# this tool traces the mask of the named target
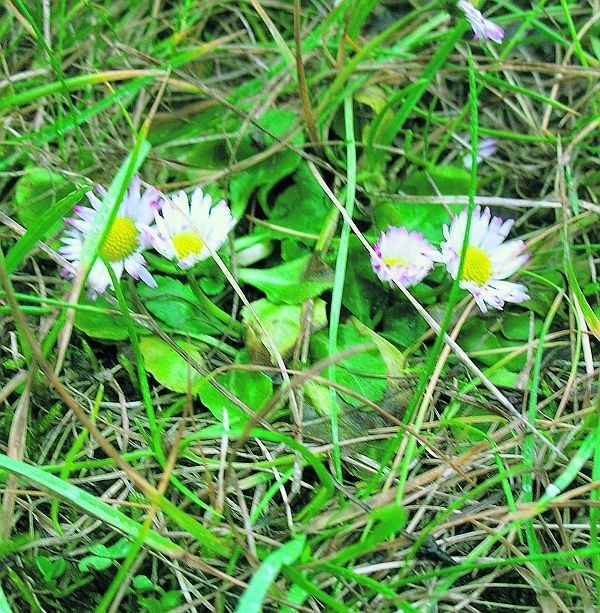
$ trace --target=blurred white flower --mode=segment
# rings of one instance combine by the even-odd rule
[[[477,153],[477,160],[478,164],[484,159],[490,157],[496,152],[497,148],[496,140],[493,138],[489,138],[478,142]],[[466,169],[470,169],[472,164],[472,153],[467,153],[463,159],[463,164]]]
[[[148,240],[157,251],[169,259],[177,261],[180,268],[187,269],[199,262],[210,257],[209,247],[214,251],[218,250],[225,241],[235,222],[225,201],[221,200],[213,206],[211,196],[203,193],[202,188],[198,187],[192,192],[190,200],[184,191],[180,191],[162,202],[161,213],[155,212],[156,227],[147,229]]]
[[[389,226],[386,231],[381,233],[379,240],[374,246],[374,250],[378,257],[371,256],[371,263],[375,273],[382,281],[407,287],[417,284],[429,273],[433,266],[433,258],[437,252],[421,233],[416,231],[409,231],[403,227],[397,227]]]
[[[135,279],[140,279],[151,287],[156,287],[156,283],[146,268],[146,261],[140,253],[146,245],[143,240],[146,227],[153,222],[155,211],[158,207],[159,190],[149,186],[141,196],[141,180],[137,175],[131,182],[114,219],[99,253],[110,265],[119,280],[124,270]],[[75,206],[73,210],[77,217],[65,218],[70,227],[61,239],[64,244],[59,249],[59,253],[77,268],[81,259],[83,244],[103,202],[91,191],[86,194],[92,207]],[[102,260],[96,259],[89,273],[87,281],[91,297],[102,293],[109,287],[113,289],[108,270]],[[97,186],[96,191],[103,197],[107,194],[102,186]]]
[[[459,0],[457,3],[458,8],[461,9],[471,26],[474,32],[474,41],[480,38],[485,42],[491,40],[497,43],[502,43],[505,32],[502,27],[483,17],[480,11],[467,0]]]
[[[502,309],[505,302],[520,303],[529,299],[525,286],[504,280],[523,266],[529,258],[528,254],[524,254],[525,244],[521,239],[504,242],[514,223],[513,219],[505,221],[498,217],[491,218],[489,207],[482,213],[479,205],[473,212],[460,286],[471,293],[482,312],[487,312],[487,305],[496,309]],[[441,244],[442,253],[439,257],[445,264],[453,279],[457,277],[465,235],[468,213],[466,209],[452,219],[450,227],[444,225],[443,231],[446,241]]]

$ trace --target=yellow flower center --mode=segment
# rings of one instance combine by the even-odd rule
[[[483,286],[489,279],[492,273],[492,264],[488,255],[482,250],[477,247],[469,246],[466,251],[465,261],[462,272],[462,279],[466,281],[471,281]]]
[[[408,267],[410,265],[406,261],[398,257],[390,256],[389,256],[382,259],[383,263],[387,266],[392,267],[399,265],[400,265],[404,267]]]
[[[116,217],[111,227],[101,250],[103,257],[110,262],[116,262],[124,259],[136,251],[138,247],[138,239],[139,233],[133,221],[126,217]]]
[[[199,254],[204,247],[204,243],[197,234],[191,231],[187,231],[180,234],[176,235],[171,238],[177,256],[180,260],[192,254]]]

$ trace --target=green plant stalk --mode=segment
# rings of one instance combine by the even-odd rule
[[[161,467],[165,469],[167,461],[162,445],[161,430],[157,421],[152,401],[148,379],[134,323],[129,311],[119,282],[109,264],[104,262],[109,272],[127,329],[136,363],[136,370],[150,429],[150,444]],[[201,500],[172,473],[169,480],[189,499],[204,510],[210,510],[209,506]]]
[[[565,491],[578,476],[580,472],[584,467],[586,463],[596,450],[596,445],[600,420],[598,420],[596,428],[588,434],[584,440],[579,445],[574,455],[559,476],[546,488],[546,493],[538,500],[536,512],[541,513],[546,509],[549,503],[561,493]],[[589,491],[597,497],[597,488]],[[590,511],[594,510],[593,506]]]
[[[350,609],[337,599],[320,589],[303,574],[291,566],[284,566],[282,570],[284,575],[294,584],[299,586],[305,590],[313,597],[320,601],[331,611],[337,611],[341,613],[350,613]]]
[[[213,301],[208,298],[201,288],[193,273],[189,271],[187,276],[191,290],[203,309],[208,313],[213,316],[233,331],[238,338],[242,336],[245,330],[243,325],[229,314],[218,307]]]
[[[519,19],[520,25],[514,36],[504,42],[499,54],[498,63],[502,62],[511,52],[514,46],[521,40],[520,33],[525,31],[531,25],[530,23],[533,19],[534,11],[528,11],[524,14],[520,12]],[[540,142],[556,142],[556,138],[551,135],[544,136],[544,137],[524,135],[518,135],[500,130],[485,129],[481,128],[480,132],[485,135],[494,136],[507,140],[523,140],[527,142],[538,142],[529,139],[540,139]],[[432,158],[431,163],[436,164],[438,159],[443,153],[450,138],[455,129],[459,124],[466,113],[468,108],[466,105],[458,114],[456,118],[452,120],[451,125],[444,136],[441,140]],[[536,4],[535,11],[541,11],[547,0],[542,0]],[[486,85],[482,80],[477,89],[478,96]],[[567,41],[559,37],[556,41],[567,47]]]
[[[152,444],[152,448],[160,464],[164,466],[166,459],[162,445],[161,433],[156,420],[156,416],[153,405],[147,376],[137,334],[134,323],[129,311],[119,280],[109,262],[102,258],[102,260],[109,273],[129,337],[136,364],[139,384],[146,413],[150,429]]]
[[[478,77],[482,82],[500,89],[511,91],[515,93],[525,95],[531,99],[551,106],[570,114],[573,111],[569,107],[553,99],[526,88],[509,83],[501,79],[481,72]]]
[[[122,459],[77,403],[73,401],[69,394],[54,373],[50,365],[41,353],[31,332],[27,326],[19,304],[9,291],[6,297],[11,307],[16,325],[20,326],[24,339],[39,365],[69,408],[90,431],[99,445],[128,475],[152,503],[156,504],[183,529],[188,530],[206,550],[217,552],[222,555],[227,555],[229,548],[222,538],[216,537],[205,527],[162,495],[149,483]],[[34,475],[33,480],[37,483],[43,483],[44,487],[59,496],[64,497],[65,490],[69,490],[77,501],[83,496],[86,502],[85,509],[96,515],[98,505],[90,504],[89,500],[96,498],[77,488],[71,490],[74,486],[42,471],[38,474],[34,468],[0,454],[0,468],[4,467],[11,472],[27,477]],[[4,262],[4,255],[0,246],[0,281],[6,286],[11,286]],[[119,518],[119,522],[123,524],[122,515],[108,505],[102,506],[104,517],[111,519]],[[39,474],[45,475],[44,479],[39,480]],[[327,495],[327,491],[321,491],[320,495]],[[315,500],[321,501],[318,495]]]
[[[471,176],[468,194],[468,213],[464,239],[457,275],[452,284],[443,320],[425,366],[422,372],[413,397],[404,417],[404,423],[409,424],[415,409],[421,398],[441,352],[444,341],[444,337],[449,327],[454,308],[459,299],[460,283],[469,238],[472,216],[475,206],[475,197],[477,186],[477,154],[472,155]],[[470,127],[471,131],[471,146],[473,151],[477,152],[479,127],[478,120],[477,95],[475,80],[475,71],[470,47],[467,47],[469,66],[469,84],[471,115]],[[408,443],[407,450],[400,465],[399,480],[396,495],[396,504],[401,504],[404,488],[412,459],[412,454],[416,448],[416,439],[411,436]],[[400,430],[387,447],[381,466],[387,466],[399,443],[404,435],[404,431]],[[375,484],[375,478],[379,478],[379,470],[370,484],[372,488]]]
[[[29,306],[31,307],[22,307],[22,312],[35,315],[42,315],[52,313],[53,309],[50,307],[35,307]],[[11,313],[10,307],[6,307],[2,306],[0,309],[0,315],[6,315]]]
[[[511,477],[518,475],[524,471],[524,465],[517,465],[508,470],[504,470],[495,475],[452,502],[447,509],[436,516],[421,532],[417,541],[414,546],[416,550],[435,529],[439,525],[455,511],[459,509],[470,500],[493,488],[497,484]],[[450,569],[449,578],[444,582],[440,582],[435,589],[435,593],[440,595],[446,593],[460,576],[470,569],[470,565],[481,556],[485,555],[485,551],[505,534],[513,529],[517,529],[521,522],[519,520],[507,525],[493,533],[467,554],[466,559],[463,563]]]
[[[557,295],[544,321],[543,326],[540,332],[539,340],[530,377],[527,416],[530,423],[535,424],[537,413],[537,403],[544,348],[544,339],[548,334],[551,324],[562,301],[562,292]],[[524,437],[523,450],[523,461],[528,470],[523,476],[521,488],[523,501],[530,504],[533,500],[534,466],[535,440],[532,434],[528,432]],[[525,524],[525,531],[529,548],[532,553],[539,555],[542,551],[532,519],[526,519]],[[536,566],[543,576],[547,576],[547,567],[542,561]]]
[[[54,299],[47,297],[43,297],[16,292],[14,292],[14,298],[22,302],[41,303],[53,306],[57,306],[67,308],[71,308],[75,310],[90,312],[108,315],[116,315],[120,313],[120,311],[92,305],[74,304],[61,300]],[[0,289],[0,298],[7,294],[4,290]]]
[[[343,224],[337,256],[332,294],[328,343],[329,358],[337,354],[337,344],[349,246],[349,241],[351,229],[348,224]],[[356,147],[354,131],[353,97],[349,95],[344,100],[344,115],[347,157],[347,180],[345,204],[345,209],[349,216],[353,217],[356,187]],[[331,405],[330,418],[331,422],[332,452],[336,479],[341,482],[343,478],[342,472],[339,439],[339,405],[337,391],[331,386],[329,389]],[[328,377],[334,384],[336,381],[335,364],[328,368]]]
[[[81,265],[86,267],[86,277],[108,236],[112,224],[118,213],[119,207],[134,175],[140,167],[152,147],[145,139],[137,138],[133,149],[121,166],[115,178],[109,187],[107,195],[103,198],[102,205],[97,211],[82,248]]]
[[[100,499],[80,488],[40,469],[9,457],[0,453],[0,467],[12,474],[18,475],[34,483],[45,490],[57,496],[126,535],[130,539],[135,539],[139,533],[141,525],[117,509]],[[160,495],[155,495],[153,500],[160,508],[183,528],[189,531],[204,546],[210,549],[215,546],[216,538],[205,528],[172,503]],[[154,550],[176,557],[182,556],[185,550],[166,537],[149,530],[145,536],[145,543]]]
[[[12,613],[12,610],[3,589],[1,583],[0,585],[0,613]]]
[[[49,209],[39,217],[39,218],[17,241],[7,252],[5,257],[7,270],[9,274],[13,273],[22,263],[38,242],[48,239],[48,232],[54,223],[72,210],[74,205],[81,200],[82,196],[89,190],[86,188],[80,188],[75,190],[57,202]]]
[[[28,104],[43,97],[59,92],[65,87],[69,92],[89,86],[109,82],[126,80],[136,78],[155,78],[164,77],[164,70],[116,70],[96,73],[87,75],[82,75],[65,79],[63,83],[59,82],[55,82],[32,88],[14,95],[6,97],[0,101],[0,112],[22,105]]]
[[[466,423],[462,420],[450,417],[444,417],[440,422],[440,426],[444,426],[448,425],[474,432],[489,443],[491,449],[498,469],[498,475],[508,470],[503,466],[500,454],[496,451],[497,443],[485,432]],[[502,488],[506,498],[508,507],[511,512],[516,512],[516,504],[509,481],[506,479],[502,479]]]
[[[323,487],[314,497],[297,515],[297,520],[300,521],[306,518],[310,518],[313,508],[321,509],[331,497],[335,489],[334,481],[330,473],[323,465],[320,459],[306,447],[287,435],[259,428],[253,428],[249,433],[245,433],[244,428],[233,423],[227,431],[222,428],[217,428],[222,424],[216,424],[190,435],[181,441],[181,449],[196,440],[211,440],[226,434],[231,439],[246,435],[285,445],[294,451],[299,453],[306,462],[313,468]],[[209,435],[203,430],[210,430]]]
[[[41,613],[42,610],[37,601],[33,596],[30,586],[26,585],[16,571],[10,565],[6,564],[4,569],[10,581],[12,582],[19,592],[24,601],[29,605],[31,613]]]
[[[263,604],[270,586],[274,584],[283,567],[288,567],[295,563],[303,552],[306,540],[306,534],[295,536],[289,541],[280,545],[265,558],[261,564],[254,572],[235,609],[235,613],[261,613],[263,609]]]
[[[567,25],[574,49],[579,60],[584,68],[589,66],[586,55],[583,50],[580,39],[574,25],[571,14],[570,9],[566,0],[560,0],[561,6],[563,10],[563,16]]]

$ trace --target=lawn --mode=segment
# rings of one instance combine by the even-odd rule
[[[597,1],[314,0],[29,2],[10,0],[0,11],[0,613],[28,611],[228,611],[583,612],[600,610],[600,280],[600,8]]]

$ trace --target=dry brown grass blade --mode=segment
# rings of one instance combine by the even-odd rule
[[[317,131],[313,112],[311,106],[303,60],[302,53],[300,22],[301,4],[300,0],[294,0],[294,36],[296,56],[295,59],[299,90],[303,112],[310,139],[314,147],[318,150],[322,147],[320,141]]]
[[[19,397],[12,421],[8,440],[7,455],[12,458],[19,460],[23,460],[26,446],[27,424],[32,386],[36,376],[37,370],[35,360],[31,365],[24,389]],[[5,492],[2,501],[2,512],[1,535],[3,539],[9,538],[12,528],[12,522],[17,492],[17,478],[13,475],[8,475]]]

